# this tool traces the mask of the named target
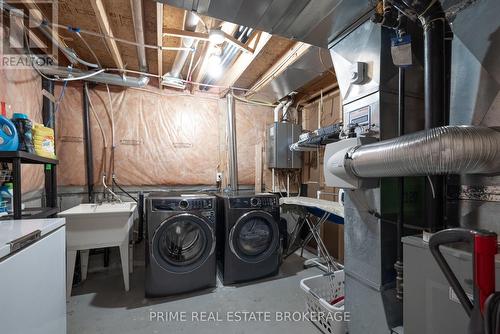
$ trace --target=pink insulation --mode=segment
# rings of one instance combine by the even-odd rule
[[[7,117],[11,118],[13,113],[24,113],[35,122],[42,123],[42,88],[40,76],[33,70],[29,69],[9,68],[0,66],[0,101],[4,101],[10,108],[7,108]],[[22,192],[24,193],[43,188],[44,180],[44,175],[43,166],[39,165],[22,165]]]
[[[193,95],[169,90],[160,90],[149,87],[153,92],[135,89],[111,89],[112,104],[115,127],[115,173],[120,183],[126,185],[207,185],[214,184],[217,171],[226,171],[227,152],[226,147],[226,116],[225,99],[213,94],[197,93]],[[69,85],[66,90],[65,96],[57,116],[57,153],[61,163],[58,172],[58,185],[85,185],[82,113],[82,85]],[[272,108],[263,107],[237,102],[236,109],[239,178],[240,184],[253,184],[255,171],[255,144],[264,142],[266,126],[273,121]],[[107,93],[104,86],[99,86],[90,90],[90,97],[103,126],[108,146],[107,155],[107,172],[110,176],[110,158],[112,141],[110,113]],[[102,176],[103,139],[97,121],[91,112],[92,138],[93,142],[95,183],[99,183]],[[62,86],[56,86],[56,97],[60,91]]]

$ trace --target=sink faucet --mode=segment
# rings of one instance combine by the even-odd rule
[[[103,174],[102,182],[104,189],[103,200],[106,202],[112,203],[117,202],[122,203],[122,201],[119,196],[110,189],[106,184],[106,176],[107,175]],[[102,201],[101,203],[98,204],[102,204]]]

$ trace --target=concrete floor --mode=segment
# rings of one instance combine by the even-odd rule
[[[144,271],[144,264],[141,244],[135,253],[134,272],[131,276],[129,293],[124,291],[121,270],[118,259],[118,248],[111,251],[111,265],[105,269],[102,265],[103,261],[102,254],[91,255],[89,262],[89,270],[87,280],[78,286],[74,286],[67,310],[68,333],[107,333],[190,333],[235,333],[239,334],[276,333],[321,333],[318,329],[307,320],[289,321],[280,321],[279,317],[284,316],[286,312],[305,312],[303,293],[299,286],[300,279],[322,273],[317,268],[303,269],[303,259],[295,255],[288,257],[282,266],[279,275],[248,284],[226,287],[219,283],[217,288],[175,297],[155,299],[145,299],[143,283]],[[242,320],[237,321],[235,312],[248,312],[246,322],[243,313],[239,314]],[[163,315],[165,320],[154,318]],[[168,315],[179,318],[168,319]],[[260,315],[254,312],[268,312]]]

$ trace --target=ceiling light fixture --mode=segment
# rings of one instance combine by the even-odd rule
[[[209,41],[214,44],[218,45],[222,44],[225,40],[225,35],[223,31],[219,29],[211,29],[209,33]]]
[[[221,57],[215,54],[212,54],[209,58],[207,63],[208,67],[207,66],[208,73],[212,78],[216,79],[220,77],[222,75],[223,69],[221,61]]]

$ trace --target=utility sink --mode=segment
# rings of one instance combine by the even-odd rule
[[[82,279],[85,280],[87,275],[88,259],[89,249],[119,246],[123,272],[125,289],[129,291],[129,271],[132,272],[132,265],[129,265],[129,259],[133,259],[132,249],[129,249],[129,241],[133,226],[133,219],[137,204],[134,202],[123,202],[119,203],[81,204],[59,213],[58,216],[66,218],[66,238],[67,260],[67,298],[70,296],[77,250],[81,255]]]
[[[65,217],[70,216],[80,215],[99,214],[106,214],[125,213],[134,212],[137,205],[135,202],[126,202],[124,203],[113,203],[91,204],[81,204],[60,213],[60,215],[64,214]]]

